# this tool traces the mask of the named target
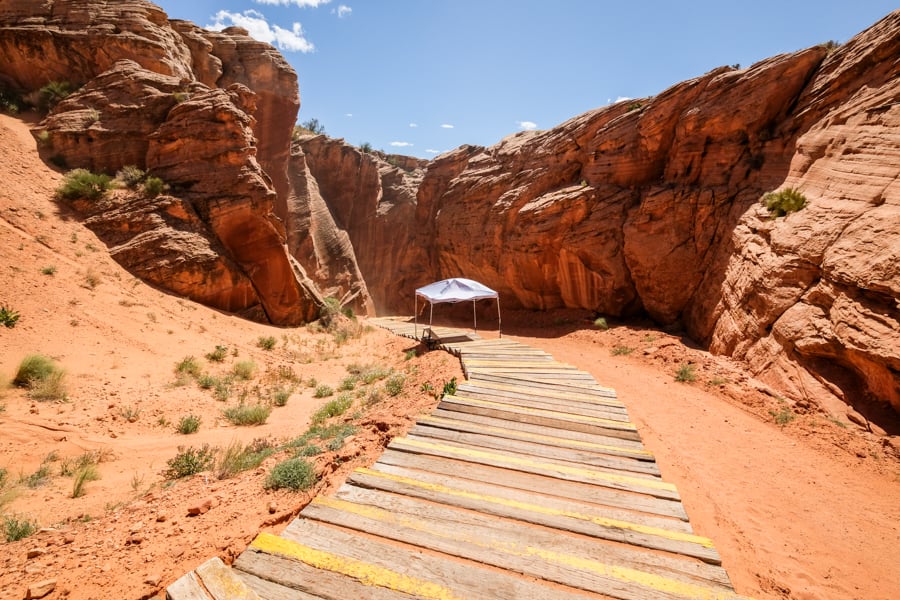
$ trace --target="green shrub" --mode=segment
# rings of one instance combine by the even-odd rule
[[[31,489],[36,489],[41,487],[49,481],[51,474],[50,465],[44,461],[35,472],[21,478],[19,482],[24,484]]]
[[[13,382],[16,386],[28,388],[28,396],[38,401],[53,400],[63,400],[67,396],[64,380],[65,372],[50,359],[42,355],[35,354],[26,356],[20,364]]]
[[[260,425],[265,423],[271,412],[271,407],[260,404],[249,405],[245,404],[239,404],[239,405],[227,408],[223,410],[223,416],[233,424],[239,426]]]
[[[13,328],[17,323],[20,317],[19,313],[13,310],[6,307],[5,305],[0,308],[0,324],[7,328]]]
[[[795,419],[796,416],[789,406],[782,406],[780,410],[777,411],[769,409],[769,413],[774,419],[775,423],[783,427]]]
[[[164,478],[171,480],[182,478],[210,469],[214,463],[215,455],[215,450],[211,448],[208,444],[204,444],[201,448],[197,449],[190,447],[185,449],[182,445],[178,447],[178,454],[167,462],[168,468],[164,470],[162,474]]]
[[[130,423],[136,422],[140,417],[141,411],[140,407],[132,405],[122,407],[119,411],[119,415],[125,420]]]
[[[124,186],[130,189],[135,189],[144,179],[147,173],[135,165],[129,165],[123,167],[116,173],[115,180]]]
[[[257,345],[261,348],[265,350],[272,350],[276,346],[277,340],[272,336],[260,336],[257,341]]]
[[[197,382],[198,386],[202,389],[211,389],[215,387],[219,381],[217,377],[207,373],[203,373],[197,378]]]
[[[5,537],[7,542],[14,542],[28,537],[37,532],[39,528],[37,523],[24,518],[19,518],[12,515],[3,515],[3,526]]]
[[[177,363],[175,368],[176,374],[183,375],[188,375],[194,377],[199,377],[201,374],[201,367],[199,362],[194,356],[186,356],[178,363]]]
[[[233,365],[232,373],[241,380],[249,380],[253,378],[257,367],[253,361],[239,361]]]
[[[297,452],[295,456],[304,457],[309,457],[316,456],[323,453],[323,450],[318,446],[314,444],[310,444],[301,447]]]
[[[763,199],[767,209],[773,218],[782,217],[790,213],[798,211],[807,206],[807,200],[803,194],[792,188],[786,188],[778,192],[770,192],[764,195]]]
[[[226,479],[234,476],[241,472],[258,467],[266,458],[274,453],[275,449],[266,440],[260,439],[245,446],[239,442],[233,442],[224,450],[216,463],[215,471],[218,479]]]
[[[63,182],[56,192],[58,198],[66,200],[84,199],[91,200],[97,200],[103,197],[112,186],[112,178],[105,174],[95,174],[85,169],[80,168],[69,171],[65,176]]]
[[[15,376],[13,380],[13,384],[22,387],[30,388],[36,382],[46,379],[59,369],[53,360],[40,354],[29,354],[20,362]]]
[[[405,382],[405,377],[402,373],[397,373],[390,376],[385,383],[385,391],[391,396],[397,396],[402,392]]]
[[[160,178],[155,176],[148,176],[143,183],[142,190],[147,197],[154,198],[168,190],[169,186]]]
[[[611,351],[611,355],[615,356],[619,356],[631,354],[634,350],[634,348],[626,346],[620,346],[615,346]]]
[[[278,464],[272,469],[267,478],[265,484],[265,489],[278,489],[285,488],[297,491],[307,490],[317,483],[317,478],[313,466],[302,458],[296,457],[287,460]]]
[[[455,376],[448,381],[444,385],[442,391],[442,396],[450,395],[451,396],[455,395],[457,391],[457,381]]]
[[[201,418],[192,414],[182,416],[176,428],[177,432],[186,435],[196,433],[198,430],[201,422]]]
[[[314,398],[321,398],[328,397],[334,394],[334,391],[332,387],[326,384],[322,384],[315,387]]]
[[[279,387],[272,391],[272,402],[275,406],[282,407],[286,405],[290,397],[293,392],[293,388],[287,388]]]
[[[99,473],[95,465],[91,464],[83,467],[75,474],[75,479],[73,485],[72,498],[76,498],[81,497],[84,493],[84,485],[89,481],[94,481],[100,478]]]
[[[49,275],[51,276],[55,274],[57,270],[57,269],[54,265],[51,265],[44,267],[41,269],[41,273],[45,275]]]
[[[9,90],[0,90],[0,111],[12,115],[18,114],[22,109],[25,103],[19,95]]]
[[[338,391],[350,391],[354,389],[358,380],[357,376],[350,375],[342,379],[338,387]]]
[[[598,329],[604,331],[609,329],[608,323],[604,317],[600,317],[594,320],[594,326]]]
[[[44,110],[49,110],[56,106],[59,102],[69,96],[72,92],[72,86],[69,82],[63,81],[50,81],[38,90],[38,107]]]
[[[216,345],[215,350],[205,355],[208,360],[215,362],[223,362],[227,356],[228,350],[227,346],[220,345]]]
[[[317,425],[332,417],[340,415],[347,411],[352,404],[352,399],[349,394],[341,394],[339,397],[328,402],[314,412],[311,417],[311,424]]]
[[[326,329],[330,331],[336,324],[338,315],[342,314],[340,300],[334,297],[326,297],[319,311],[319,317]]]
[[[683,364],[677,369],[675,377],[675,381],[680,382],[692,382],[696,380],[696,375],[694,366],[690,364]]]

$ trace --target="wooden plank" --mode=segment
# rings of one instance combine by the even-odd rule
[[[629,493],[588,483],[558,479],[548,475],[511,471],[504,468],[423,455],[387,450],[371,469],[390,474],[430,481],[432,476],[440,478],[438,483],[454,478],[460,479],[453,485],[462,489],[482,490],[477,486],[484,484],[508,489],[514,498],[523,498],[535,493],[606,507],[630,510],[688,521],[687,516],[681,503],[675,500],[658,498],[646,495]],[[507,492],[494,490],[493,495],[504,496]]]
[[[535,438],[548,438],[556,441],[556,445],[580,448],[597,448],[609,453],[645,460],[654,460],[652,453],[645,449],[640,441],[630,440],[564,429],[552,429],[539,425],[511,421],[474,414],[437,409],[429,416],[420,418],[420,422],[431,422],[434,418],[444,422],[454,423],[458,427],[463,427],[469,424],[474,427],[482,426],[489,429],[497,435],[506,435],[513,438],[528,436]]]
[[[328,569],[353,571],[355,577],[381,587],[403,588],[419,598],[441,600],[488,598],[499,600],[573,600],[570,590],[508,573],[500,572],[469,561],[462,562],[450,559],[445,555],[433,554],[364,536],[306,519],[297,518],[285,529],[281,538],[268,536],[285,543],[266,543],[266,551],[283,555],[302,561],[317,561],[325,555],[332,559],[323,566]],[[261,534],[252,544],[257,546]],[[351,598],[364,596],[344,596]]]
[[[431,443],[403,438],[395,438],[388,448],[392,450],[449,458],[529,473],[538,474],[566,480],[593,484],[615,489],[667,499],[679,499],[675,486],[657,479],[609,472],[560,464],[542,460],[537,461],[524,457],[506,455],[496,451],[491,452],[457,447],[446,444]]]
[[[476,561],[569,586],[616,597],[633,598],[651,598],[675,588],[699,598],[713,592],[733,592],[729,578],[722,567],[666,553],[651,553],[631,546],[569,534],[561,531],[508,520],[392,494],[345,485],[331,498],[319,497],[304,509],[302,517],[317,520]]]
[[[475,501],[467,507],[477,506],[479,499],[488,498],[500,503],[515,507],[539,506],[544,519],[550,519],[555,515],[585,518],[602,517],[611,521],[618,521],[687,534],[694,533],[689,523],[675,518],[637,511],[622,500],[621,506],[610,506],[557,495],[554,489],[524,490],[491,481],[479,481],[438,473],[431,473],[390,465],[375,465],[367,470],[351,474],[348,485],[391,492],[459,507],[461,501]],[[619,499],[627,499],[628,494],[618,491]],[[533,522],[526,511],[522,521]],[[371,472],[382,474],[377,476]],[[546,525],[547,520],[540,523]]]
[[[568,448],[561,448],[536,441],[512,439],[501,436],[495,436],[488,432],[477,432],[461,431],[444,427],[436,427],[420,422],[411,429],[407,435],[411,440],[420,438],[453,442],[471,447],[486,448],[568,463],[587,465],[630,472],[660,476],[656,463],[612,456],[608,454]]]
[[[388,491],[450,505],[598,538],[693,557],[712,564],[721,564],[721,559],[709,539],[689,533],[673,531],[618,519],[612,519],[592,513],[578,513],[559,510],[536,503],[531,503],[494,496],[481,495],[440,484],[426,483],[417,478],[409,478],[386,474],[372,469],[361,468],[353,472],[348,482],[359,487],[392,486]]]
[[[632,423],[577,415],[542,409],[534,409],[493,402],[461,398],[445,395],[437,407],[443,410],[471,413],[513,421],[535,424],[553,428],[568,429],[638,441],[640,437]]]
[[[541,389],[527,389],[521,386],[506,382],[472,381],[460,382],[459,389],[468,389],[472,388],[485,389],[490,389],[511,394],[524,394],[549,398],[556,398],[562,400],[575,400],[605,405],[625,410],[624,404],[615,398],[614,393],[611,397],[604,392],[596,393],[575,388],[563,389],[558,390],[549,385]]]
[[[260,600],[259,596],[240,579],[234,575],[230,569],[217,556],[196,567],[195,571],[210,595],[216,600]]]
[[[471,379],[474,382],[481,382],[481,381],[518,386],[523,386],[538,389],[553,391],[559,393],[578,393],[600,397],[615,398],[615,391],[598,385],[581,385],[573,383],[569,384],[562,382],[556,383],[538,382],[525,380],[521,378],[498,374],[477,373],[476,371]]]
[[[252,589],[259,595],[266,600],[322,600],[328,596],[310,594],[294,588],[289,587],[267,580],[246,572],[235,569],[236,574]],[[288,560],[277,557],[272,557],[259,553],[248,552],[244,552],[249,556],[253,555],[262,556],[262,561]],[[273,571],[271,564],[267,566]]]
[[[193,571],[191,571],[182,576],[166,588],[166,596],[167,600],[213,600],[211,598]]]
[[[493,403],[510,405],[514,407],[530,408],[548,410],[564,413],[628,422],[629,418],[626,412],[616,407],[610,407],[600,404],[576,401],[565,401],[554,398],[547,398],[537,394],[530,395],[518,394],[518,397],[513,397],[509,394],[492,390],[481,390],[470,386],[462,390],[458,387],[454,397],[464,399],[474,399]]]
[[[251,587],[258,591],[267,600],[301,600],[314,599],[345,600],[349,598],[356,598],[376,600],[409,600],[418,596],[385,587],[379,587],[375,581],[367,583],[351,576],[326,568],[318,568],[299,559],[261,550],[252,546],[243,552],[234,563],[234,567]]]

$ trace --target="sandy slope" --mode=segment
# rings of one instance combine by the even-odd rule
[[[12,387],[0,390],[0,465],[13,481],[35,472],[52,452],[51,479],[39,488],[15,485],[15,497],[0,506],[2,513],[37,520],[46,530],[16,543],[0,543],[0,599],[23,598],[28,584],[55,577],[58,586],[50,598],[152,598],[176,578],[212,555],[233,559],[260,530],[279,531],[310,498],[310,494],[265,491],[262,482],[278,456],[236,478],[221,480],[207,474],[170,484],[159,475],[179,446],[290,439],[306,431],[310,414],[324,401],[313,397],[310,378],[336,387],[352,363],[377,363],[406,373],[404,393],[364,408],[361,397],[349,412],[359,431],[338,450],[315,458],[322,481],[315,492],[328,491],[352,468],[373,461],[383,443],[435,403],[419,386],[426,381],[436,387],[460,372],[456,361],[441,351],[406,360],[409,342],[375,330],[339,347],[331,335],[253,324],[162,293],[138,281],[109,259],[101,242],[51,199],[61,177],[38,160],[26,123],[0,115],[0,303],[22,313],[15,329],[0,328],[0,376],[10,379],[23,355],[36,351],[55,358],[67,371],[68,401],[41,403]],[[801,415],[783,428],[774,424],[771,414],[782,406],[732,364],[684,346],[678,338],[648,329],[622,326],[599,332],[578,314],[504,316],[520,339],[593,373],[600,382],[618,389],[667,480],[678,485],[697,532],[714,539],[738,592],[763,598],[891,598],[900,596],[895,555],[900,543],[900,463],[881,439],[816,415]],[[249,403],[283,380],[286,369],[301,379],[285,407],[276,407],[265,426],[235,428],[221,417],[222,408],[238,402],[240,388],[225,403],[193,384],[177,386],[174,367],[185,356],[203,357],[220,344],[230,349],[223,364],[201,360],[210,373],[224,372],[239,360],[253,360],[260,370],[242,389]],[[73,480],[58,474],[64,461],[90,450],[103,453],[99,480],[87,483],[85,496],[71,499]],[[173,424],[188,413],[202,417],[201,431],[189,437],[176,433]],[[687,360],[697,364],[698,382],[685,384],[673,382],[674,368]],[[271,352],[257,347],[259,336],[274,336],[279,343]],[[187,509],[209,499],[210,512],[189,518]],[[634,350],[628,355],[612,356],[616,346]]]

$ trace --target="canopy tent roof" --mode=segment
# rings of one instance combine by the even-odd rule
[[[416,289],[416,295],[424,298],[432,303],[458,302],[474,300],[498,298],[497,292],[476,281],[463,278],[450,278]]]
[[[437,303],[455,303],[467,301],[473,301],[473,324],[477,332],[477,319],[475,311],[475,301],[486,299],[496,299],[498,314],[498,334],[502,336],[500,325],[500,306],[499,293],[476,281],[464,278],[450,278],[427,285],[416,289],[415,297],[416,303],[415,315],[416,331],[415,335],[417,336],[418,298],[421,297],[427,301],[431,307],[429,318],[429,331],[433,315],[433,305]]]

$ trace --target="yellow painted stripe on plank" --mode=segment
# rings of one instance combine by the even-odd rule
[[[432,600],[463,600],[450,589],[442,585],[398,573],[389,569],[351,558],[312,548],[290,540],[264,532],[259,534],[249,546],[253,549],[271,554],[276,554],[303,562],[315,568],[338,573],[355,579],[368,586],[385,588]]]
[[[392,525],[396,525],[445,539],[453,539],[492,550],[498,550],[514,556],[539,559],[551,563],[563,565],[629,584],[634,584],[691,599],[713,600],[737,598],[735,594],[728,591],[712,589],[641,571],[626,567],[609,564],[576,555],[549,550],[516,542],[507,542],[499,543],[480,534],[472,536],[463,535],[464,531],[460,528],[453,536],[443,534],[426,520],[403,517],[382,508],[334,498],[318,497],[311,503]]]
[[[568,420],[582,422],[588,424],[595,424],[599,426],[613,426],[617,428],[636,431],[636,426],[628,421],[620,421],[557,411],[546,409],[528,408],[515,405],[515,411],[521,413],[539,416],[564,416]],[[446,396],[442,399],[452,401],[454,398],[465,401],[465,403],[488,408],[493,408],[509,410],[510,404],[470,398],[459,394]]]
[[[586,441],[550,436],[479,424],[466,421],[457,421],[435,416],[425,416],[419,418],[418,423],[427,424],[432,423],[453,426],[459,422],[473,427],[481,431],[507,435],[511,434],[514,438],[529,441],[556,443],[562,441],[567,445],[571,445],[588,450],[611,451],[618,453],[625,453],[643,456],[653,459],[652,452],[640,449],[631,449],[626,447],[598,444]]]
[[[671,540],[696,544],[708,548],[713,548],[713,542],[709,538],[625,521],[559,509],[555,509],[535,504],[467,491],[438,484],[420,481],[415,479],[374,470],[367,468],[357,468],[356,472],[451,496],[486,502],[546,515],[567,517],[592,523],[602,527],[632,531],[638,533],[660,537]]]
[[[595,479],[661,490],[677,492],[676,486],[655,478],[645,478],[628,476],[547,462],[540,462],[524,458],[499,454],[478,450],[412,439],[404,437],[395,439],[393,444],[410,446],[421,449],[441,451],[465,458],[498,460],[509,464],[534,468],[554,470],[591,479]]]

